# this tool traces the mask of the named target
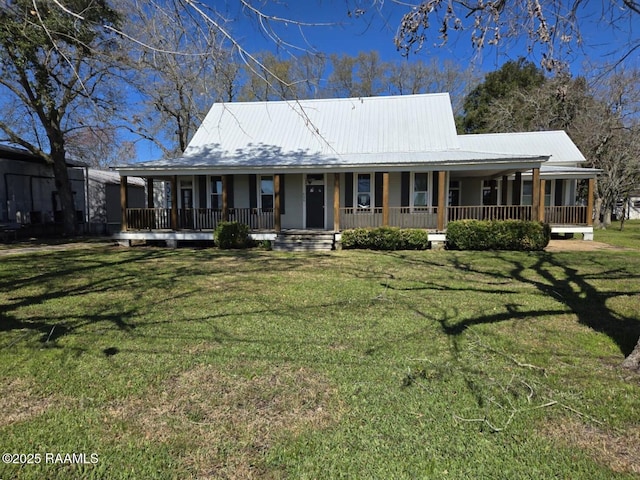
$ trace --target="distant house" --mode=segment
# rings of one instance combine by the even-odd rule
[[[214,104],[182,157],[116,167],[125,186],[128,175],[166,181],[170,186],[170,197],[165,209],[149,203],[145,209],[131,208],[122,188],[123,231],[117,236],[122,240],[151,238],[171,241],[210,238],[210,231],[222,220],[234,220],[248,224],[255,238],[276,239],[292,231],[325,232],[339,238],[341,230],[357,227],[395,226],[427,229],[433,241],[445,240],[447,222],[459,219],[527,219],[548,221],[555,232],[582,233],[585,239],[592,239],[592,205],[577,202],[578,182],[585,182],[592,200],[596,170],[579,166],[586,160],[564,132],[528,132],[515,134],[457,135],[448,93],[405,96]]]
[[[631,192],[631,193],[627,202],[620,201],[617,206],[616,211],[616,218],[620,219],[624,217],[625,219],[630,220],[640,220],[640,190],[635,190]]]
[[[87,203],[88,233],[105,234],[111,234],[121,230],[120,178],[116,172],[89,168],[88,173],[88,198]],[[143,179],[133,177],[128,180],[128,198],[130,207],[144,207],[146,200],[145,183]]]
[[[6,225],[19,226],[25,233],[32,234],[54,233],[61,220],[61,213],[60,204],[54,178],[52,167],[39,158],[23,149],[0,145],[0,224]],[[85,223],[85,165],[75,161],[67,161],[67,167],[72,188],[77,220],[80,225]]]
[[[22,149],[0,145],[0,173],[2,177],[0,185],[0,225],[15,230],[23,236],[30,235],[54,234],[60,231],[61,213],[52,167],[37,157]],[[100,234],[112,233],[121,231],[120,176],[112,171],[103,171],[89,168],[80,161],[67,160],[69,177],[71,182],[79,230],[85,233]],[[131,207],[144,207],[146,202],[146,184],[141,178],[130,178],[128,184],[128,196]],[[159,206],[165,197],[161,188],[155,188],[155,201]]]

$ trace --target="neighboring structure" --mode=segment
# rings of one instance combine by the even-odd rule
[[[18,229],[25,234],[34,235],[55,233],[61,222],[61,212],[52,167],[39,158],[22,149],[0,145],[0,224],[7,228]],[[78,224],[83,224],[85,220],[85,167],[81,162],[68,161],[67,165],[73,193]]]
[[[89,168],[88,173],[88,192],[87,211],[88,215],[87,232],[94,234],[112,234],[121,230],[120,189],[120,176],[115,172]],[[146,197],[144,180],[139,178],[128,178],[128,193],[129,205],[134,208],[145,208]]]
[[[386,225],[429,229],[433,241],[444,241],[447,221],[467,218],[490,219],[531,219],[551,222],[554,232],[583,233],[585,239],[592,239],[592,204],[576,204],[577,181],[585,179],[591,200],[597,170],[578,167],[585,159],[564,132],[481,135],[457,136],[449,94],[243,103],[220,103],[213,106],[182,157],[116,167],[121,176],[123,230],[118,236],[121,240],[162,239],[172,243],[182,240],[210,238],[210,232],[223,218],[248,223],[255,237],[273,239],[289,230],[331,231],[338,238],[343,229]],[[170,182],[170,200],[166,208],[156,208],[151,200],[146,208],[130,208],[125,187],[129,175],[147,178],[148,187],[154,178]]]
[[[640,220],[640,190],[635,190],[630,193],[629,198],[627,202],[620,201],[616,206],[616,218],[619,220],[624,217],[627,220]]]

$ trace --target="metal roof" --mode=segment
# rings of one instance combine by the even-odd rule
[[[302,154],[333,157],[349,154],[371,154],[375,153],[439,151],[459,148],[450,99],[448,93],[419,95],[263,102],[221,103],[214,104],[184,153],[184,157],[200,158],[204,155],[222,160],[228,155],[235,156],[236,152],[243,150],[264,149],[278,152],[286,156]]]
[[[307,169],[313,167],[338,170],[351,167],[384,166],[391,170],[406,166],[429,168],[438,165],[452,165],[513,162],[519,164],[545,161],[547,157],[536,152],[523,154],[506,151],[492,152],[474,148],[461,148],[456,130],[449,93],[418,95],[264,102],[218,103],[213,105],[182,157],[121,166],[116,169],[141,175],[145,172],[187,172],[191,170],[206,171],[249,171],[253,169]]]
[[[537,132],[501,133],[493,134],[476,134],[462,135],[458,136],[461,148],[486,152],[520,154],[530,154],[546,155],[550,156],[548,165],[567,164],[575,165],[587,161],[583,155],[567,134],[563,131],[539,131]]]
[[[120,176],[117,172],[88,168],[88,174],[89,180],[99,183],[106,184],[120,184]],[[131,185],[141,186],[145,186],[145,181],[141,178],[130,176],[128,178],[128,184]]]

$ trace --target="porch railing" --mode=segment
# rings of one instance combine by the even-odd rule
[[[171,208],[129,208],[126,213],[128,230],[169,230],[174,229],[197,230],[214,230],[222,220],[222,211],[218,209],[199,208],[191,209],[178,209],[178,227],[173,226],[171,222]],[[532,220],[532,206],[447,206],[446,221],[469,219],[486,220]],[[390,207],[388,224],[395,227],[408,228],[437,229],[437,207]],[[340,208],[340,229],[376,227],[383,226],[383,209]],[[274,215],[272,209],[240,208],[231,208],[229,212],[229,220],[249,225],[251,230],[274,230]],[[545,207],[545,222],[556,225],[587,225],[587,206],[559,206],[557,207]]]
[[[550,224],[561,225],[587,225],[587,206],[554,206],[552,207],[545,207],[545,222]]]
[[[448,221],[465,220],[473,219],[474,220],[531,220],[532,210],[532,206],[515,206],[511,205],[495,206],[452,206],[448,207],[448,213],[447,217]]]
[[[187,209],[178,209],[178,226],[173,226],[171,222],[171,208],[130,208],[126,210],[127,220],[127,226],[129,230],[169,230],[174,229],[197,230],[214,230],[223,219],[222,211],[218,209],[201,208]],[[253,230],[274,230],[274,217],[272,209],[242,208],[234,208],[229,210],[229,221],[235,221],[246,224]]]
[[[433,229],[437,228],[437,207],[389,207],[389,226],[405,228],[414,228]],[[368,209],[350,208],[340,208],[340,225],[341,229],[345,229],[375,227],[379,227],[383,225],[383,208]]]
[[[128,208],[126,212],[127,218],[127,225],[130,230],[158,230],[171,229],[171,209],[163,208]]]

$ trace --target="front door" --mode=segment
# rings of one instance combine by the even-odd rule
[[[181,188],[181,195],[182,215],[181,224],[183,228],[193,228],[193,188]]]
[[[306,186],[306,228],[317,228],[322,229],[325,227],[324,222],[324,211],[325,207],[324,202],[324,185],[312,184]]]

